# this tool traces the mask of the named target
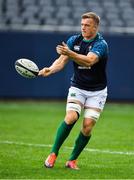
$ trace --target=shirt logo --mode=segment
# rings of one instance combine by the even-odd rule
[[[76,93],[71,93],[70,95],[71,97],[75,97],[76,95]]]
[[[78,69],[91,69],[90,65],[89,67],[79,66],[78,66]]]
[[[92,46],[89,46],[89,52],[91,50]]]
[[[75,51],[79,51],[80,50],[80,46],[76,45],[75,44],[74,49]]]

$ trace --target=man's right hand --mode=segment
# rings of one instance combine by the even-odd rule
[[[39,71],[38,76],[42,76],[45,77],[50,75],[51,73],[51,69],[46,67],[44,68],[43,69]]]

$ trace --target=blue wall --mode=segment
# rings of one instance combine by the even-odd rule
[[[55,49],[56,45],[62,41],[66,41],[70,34],[65,33],[61,34],[57,33],[50,33],[28,32],[0,32],[0,63],[1,61],[0,70],[0,98],[57,98],[65,98],[67,95],[70,79],[72,72],[72,64],[71,62],[66,66],[64,70],[46,78],[39,77],[34,79],[27,79],[20,76],[15,70],[14,66],[14,62],[18,59],[24,57],[32,60],[38,65],[40,69],[45,66],[49,66],[58,56]],[[134,60],[133,56],[134,52],[134,36],[105,35],[105,39],[106,39],[109,45],[110,51],[110,56],[107,70],[108,78],[109,100],[134,100],[134,70],[133,72],[134,64]]]

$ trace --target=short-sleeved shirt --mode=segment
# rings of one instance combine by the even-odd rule
[[[99,61],[95,64],[90,67],[87,67],[81,66],[75,62],[73,60],[74,72],[74,73],[71,79],[71,86],[73,86],[82,89],[91,91],[95,91],[104,89],[107,85],[106,69],[106,65],[108,58],[108,46],[106,42],[102,36],[98,33],[94,39],[89,40],[85,40],[82,36],[81,34],[75,35],[70,37],[67,42],[68,47],[73,51],[79,54],[86,55],[90,52],[92,52],[98,55],[99,59]]]

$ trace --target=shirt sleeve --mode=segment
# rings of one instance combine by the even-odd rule
[[[74,42],[77,37],[76,35],[72,36],[67,40],[67,45],[69,48],[69,49],[73,50]]]
[[[104,57],[107,53],[107,44],[106,43],[102,41],[103,42],[98,42],[94,44],[92,48],[91,47],[90,52],[92,52],[99,56],[99,58],[100,58]]]

